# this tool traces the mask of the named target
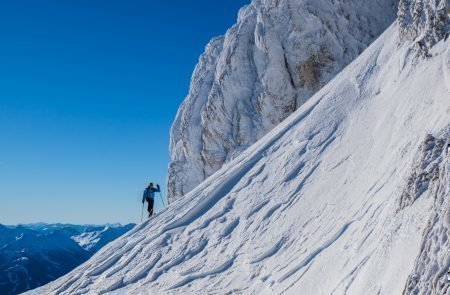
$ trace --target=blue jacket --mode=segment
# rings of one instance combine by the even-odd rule
[[[155,192],[160,192],[160,188],[151,187],[147,187],[144,192],[143,195],[142,202],[146,201],[144,200],[149,198],[151,199],[154,199],[154,196]]]

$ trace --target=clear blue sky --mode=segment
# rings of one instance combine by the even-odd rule
[[[199,56],[210,39],[225,32],[236,20],[238,9],[251,0],[194,1],[76,0],[30,1],[0,1],[0,223],[12,224],[42,221],[47,222],[95,223],[116,222],[137,222],[140,218],[140,199],[142,191],[150,179],[163,185],[164,191],[168,162],[169,130],[179,105],[187,94],[191,75]]]

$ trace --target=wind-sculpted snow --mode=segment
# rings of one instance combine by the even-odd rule
[[[416,264],[414,260],[422,254],[423,234],[436,207],[428,189],[399,211],[399,200],[409,176],[413,174],[416,154],[427,134],[440,139],[439,131],[448,126],[450,101],[442,73],[443,58],[450,41],[441,41],[430,49],[431,59],[416,59],[409,45],[398,47],[398,29],[393,25],[388,31],[347,68],[285,120],[255,144],[224,166],[183,198],[173,202],[168,208],[101,250],[94,257],[71,273],[30,294],[401,294]],[[440,182],[438,200],[448,200],[448,180]],[[437,261],[446,261],[442,246],[437,254],[427,253]],[[430,268],[417,267],[422,281]],[[438,236],[442,231],[432,229]]]
[[[171,202],[186,194],[228,162],[236,157],[290,115],[362,52],[395,18],[397,0],[335,0],[255,0],[240,11],[237,23],[222,37],[213,39],[208,45],[193,74],[189,93],[179,110],[171,130],[170,162],[168,180],[168,197]]]

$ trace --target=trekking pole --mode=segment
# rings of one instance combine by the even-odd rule
[[[162,202],[164,206],[165,207],[166,207],[165,202],[164,203],[163,197],[161,192],[159,192]]]
[[[144,207],[144,203],[142,203],[142,207],[141,216],[141,222],[142,224],[143,215]]]

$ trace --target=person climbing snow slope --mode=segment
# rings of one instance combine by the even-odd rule
[[[154,188],[152,182],[150,182],[148,186],[144,191],[142,201],[143,205],[146,200],[148,204],[147,212],[148,210],[148,217],[151,217],[153,213],[154,201],[155,192],[160,192],[160,188],[159,184],[157,184],[157,188]]]

